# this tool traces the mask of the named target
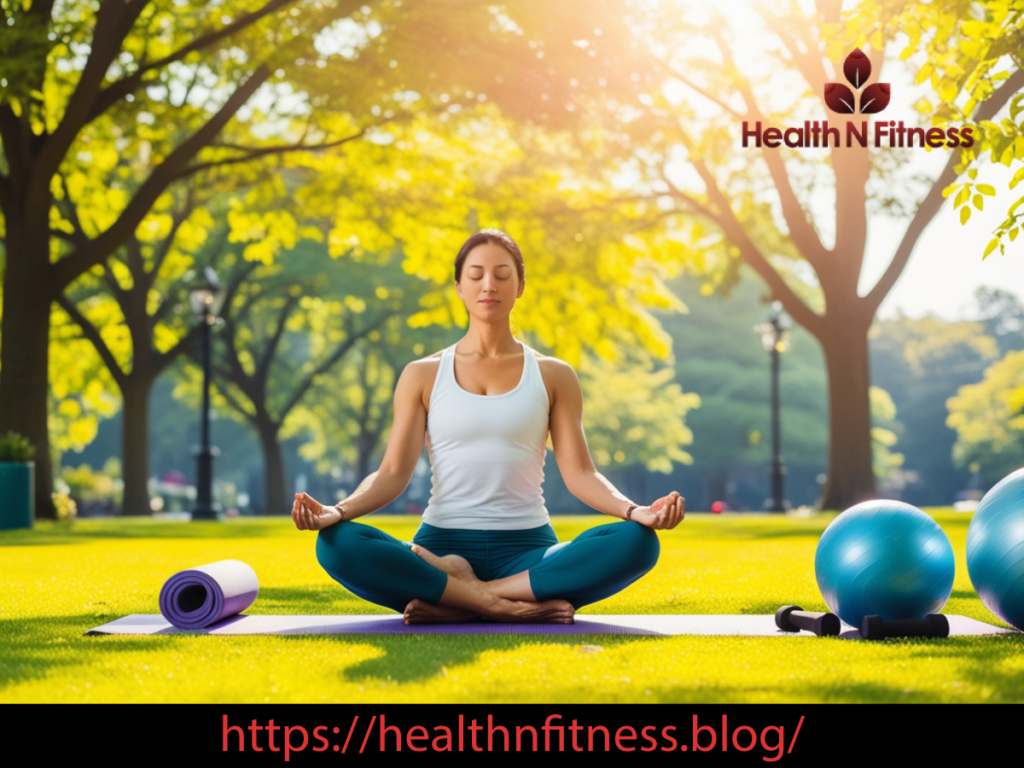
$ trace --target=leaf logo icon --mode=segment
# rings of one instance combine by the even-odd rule
[[[887,83],[877,83],[867,87],[861,96],[860,112],[864,114],[872,114],[880,112],[885,109],[888,105],[890,97],[890,85]]]
[[[824,99],[828,108],[834,112],[841,114],[854,114],[856,111],[854,107],[855,98],[853,93],[849,88],[842,84],[838,83],[827,83],[824,89]]]
[[[890,83],[876,83],[864,89],[859,98],[860,110],[856,108],[857,99],[854,93],[862,88],[870,77],[872,69],[869,59],[858,47],[846,57],[843,67],[843,72],[847,80],[853,86],[854,91],[840,83],[827,83],[824,89],[824,100],[830,110],[839,114],[874,114],[882,111],[888,106],[890,99]]]
[[[869,79],[871,72],[871,66],[868,57],[857,47],[846,59],[844,65],[844,73],[849,83],[853,86],[855,90],[859,90]]]

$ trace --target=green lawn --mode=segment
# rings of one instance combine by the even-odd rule
[[[253,613],[385,613],[347,593],[320,569],[314,557],[314,535],[293,529],[288,518],[185,524],[132,520],[40,524],[35,531],[0,532],[0,702],[556,702],[933,702],[1024,701],[1024,636],[859,642],[831,638],[408,636],[302,637],[82,636],[88,628],[130,613],[157,613],[160,585],[175,570],[228,557],[253,565],[262,585]],[[585,609],[583,613],[773,613],[780,604],[797,603],[809,610],[825,610],[813,576],[816,540],[833,516],[806,518],[692,515],[675,531],[660,533],[663,556],[653,572],[620,595]],[[972,590],[963,557],[969,515],[933,511],[950,538],[957,556],[955,589],[945,610],[998,624]],[[556,518],[556,529],[563,540],[604,521],[598,516]],[[418,520],[379,516],[368,520],[398,537],[411,538]]]

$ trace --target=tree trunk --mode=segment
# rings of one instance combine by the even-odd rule
[[[134,373],[125,379],[122,389],[123,404],[122,417],[122,447],[124,491],[122,509],[123,515],[151,515],[150,499],[148,492],[149,466],[149,434],[148,403],[153,381],[152,377],[138,375]]]
[[[47,233],[33,238],[9,216],[7,225],[5,273],[3,277],[3,310],[0,336],[0,434],[12,430],[28,438],[35,449],[35,515],[37,519],[56,519],[56,512],[51,496],[53,489],[53,468],[48,429],[48,364],[51,294],[48,259],[38,259],[39,253],[47,254],[49,246]]]
[[[840,315],[827,322],[821,339],[828,375],[829,399],[829,456],[827,481],[824,487],[821,508],[842,510],[854,504],[877,497],[872,461],[871,422],[869,391],[870,377],[868,351],[867,324]]]
[[[268,417],[257,417],[254,421],[259,437],[264,458],[265,492],[265,503],[264,514],[283,514],[292,508],[286,496],[286,475],[281,448],[278,438],[279,425]]]

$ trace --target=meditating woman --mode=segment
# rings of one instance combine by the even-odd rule
[[[594,468],[582,427],[582,391],[573,367],[555,358],[543,356],[516,340],[510,329],[509,316],[525,285],[525,266],[519,249],[507,233],[487,229],[470,237],[455,260],[455,286],[471,317],[467,334],[455,345],[406,366],[395,388],[393,424],[382,465],[339,504],[325,507],[306,494],[296,494],[291,516],[299,529],[319,531],[316,550],[319,562],[330,575],[357,596],[403,613],[406,624],[469,621],[480,617],[501,621],[572,623],[575,610],[615,594],[648,572],[656,563],[660,548],[655,530],[674,528],[684,517],[684,500],[675,491],[646,507],[631,502]],[[557,463],[568,489],[588,505],[623,521],[595,527],[569,542],[558,543],[542,497],[543,466],[549,430]],[[432,494],[412,543],[402,542],[376,528],[353,521],[395,500],[407,487],[426,437],[432,469]]]

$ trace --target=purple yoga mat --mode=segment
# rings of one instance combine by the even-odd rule
[[[176,573],[166,581],[160,593],[159,604],[161,613],[166,620],[179,629],[192,630],[202,629],[242,612],[252,605],[257,596],[259,587],[256,573],[249,565],[237,560],[223,560]]]
[[[669,636],[673,635],[803,637],[815,639],[810,632],[787,633],[777,629],[773,615],[619,615],[593,614],[577,615],[575,624],[512,624],[485,622],[442,624],[405,625],[401,617],[394,614],[369,615],[252,615],[232,616],[220,623],[196,630],[201,635],[354,635],[373,634],[396,635],[446,634],[457,635],[479,634],[496,635],[628,635]],[[116,634],[145,635],[176,634],[180,632],[158,615],[134,614],[89,630],[86,635]],[[975,636],[1020,633],[1016,630],[995,626],[963,616],[948,615],[951,636]],[[860,638],[859,631],[844,626],[843,638]]]

